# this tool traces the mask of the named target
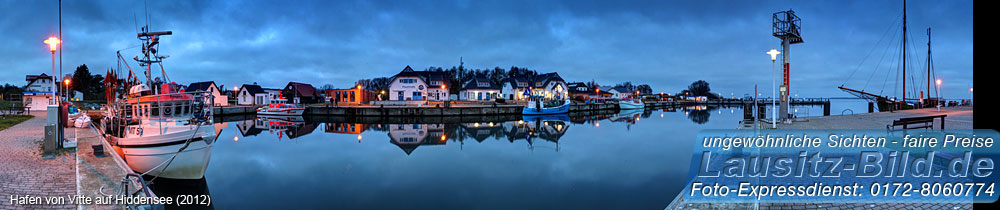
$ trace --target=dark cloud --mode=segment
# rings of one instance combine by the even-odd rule
[[[408,64],[417,67],[458,65],[459,57],[463,57],[467,66],[475,68],[522,66],[545,72],[557,71],[569,81],[597,81],[605,85],[628,81],[651,84],[656,92],[676,92],[696,80],[705,79],[722,95],[750,93],[754,83],[767,87],[770,83],[770,64],[763,52],[771,48],[780,48],[778,39],[771,36],[771,13],[792,8],[803,20],[804,43],[792,47],[792,88],[802,96],[848,96],[835,89],[841,84],[885,83],[885,78],[869,82],[867,78],[846,80],[886,31],[899,34],[891,28],[901,15],[901,2],[837,1],[804,2],[786,1],[457,1],[67,1],[63,3],[63,35],[66,43],[63,55],[63,72],[71,72],[76,65],[86,64],[97,73],[115,65],[115,51],[136,46],[135,28],[144,24],[147,13],[153,30],[171,30],[175,34],[164,39],[160,52],[171,56],[164,64],[173,80],[183,83],[212,80],[229,86],[254,82],[277,88],[289,81],[348,86],[358,79],[392,75]],[[946,95],[964,95],[972,76],[972,2],[911,1],[908,8],[914,56],[925,58],[925,29],[933,26],[935,61],[938,75],[944,79]],[[5,40],[0,52],[0,63],[8,64],[1,82],[23,84],[23,75],[50,72],[50,61],[40,40],[57,33],[57,1],[1,1],[0,8],[6,18],[0,21],[0,39]],[[139,50],[134,48],[121,51],[126,58],[137,55]],[[872,66],[863,67],[859,74],[870,74]]]

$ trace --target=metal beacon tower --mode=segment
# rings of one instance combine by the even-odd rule
[[[803,43],[803,40],[800,34],[801,19],[795,15],[794,10],[775,12],[772,19],[773,23],[773,36],[774,36],[782,40],[782,78],[782,82],[779,87],[780,99],[780,104],[778,109],[779,118],[783,121],[789,119],[788,111],[789,105],[789,69],[790,45],[793,44]]]

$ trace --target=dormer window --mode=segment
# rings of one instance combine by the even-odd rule
[[[436,86],[441,85],[444,83],[441,81],[431,81],[431,84],[429,85]]]
[[[478,87],[489,87],[489,83],[487,82],[477,82]]]

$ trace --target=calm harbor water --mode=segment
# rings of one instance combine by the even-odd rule
[[[213,206],[228,209],[271,209],[324,208],[349,209],[501,209],[520,208],[559,209],[662,209],[679,193],[684,184],[698,130],[736,128],[743,112],[741,108],[695,106],[635,111],[612,111],[569,116],[525,117],[520,116],[444,118],[398,118],[381,120],[334,118],[260,118],[253,116],[238,116],[220,120],[216,127],[223,127],[214,147],[205,178],[200,180],[156,180],[153,186],[158,194],[210,194]],[[822,114],[822,107],[814,108],[810,115]]]

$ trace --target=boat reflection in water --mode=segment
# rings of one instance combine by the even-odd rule
[[[161,178],[163,177],[153,180],[149,187],[157,196],[175,198],[184,197],[185,201],[193,201],[197,202],[196,204],[180,205],[164,205],[165,209],[214,209],[212,202],[208,202],[208,198],[210,198],[209,188],[205,178],[203,177],[199,179],[179,179]]]

